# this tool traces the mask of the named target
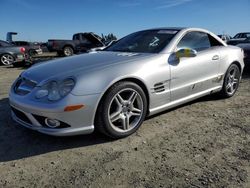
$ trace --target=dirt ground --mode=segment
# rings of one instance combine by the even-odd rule
[[[13,122],[10,117],[10,108],[8,104],[8,92],[13,80],[25,69],[19,68],[11,68],[0,66],[0,187],[77,187],[113,187],[117,188],[128,187],[145,187],[149,188],[158,187],[235,187],[250,187],[250,71],[244,74],[239,90],[234,97],[226,100],[218,99],[214,96],[209,96],[169,111],[165,112],[146,120],[137,133],[127,138],[114,141],[96,133],[91,135],[60,138],[43,135],[24,128]]]

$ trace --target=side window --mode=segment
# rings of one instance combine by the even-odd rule
[[[188,48],[196,50],[197,52],[205,50],[211,47],[210,40],[208,36],[208,34],[202,32],[198,32],[194,31],[195,32],[190,32],[185,35],[181,40],[177,46],[177,49],[181,49]]]
[[[217,39],[212,36],[208,34],[209,39],[211,47],[218,46],[223,46],[223,44],[217,40]],[[228,39],[226,37],[225,35],[225,39]]]
[[[77,34],[73,36],[73,40],[80,40],[80,36],[81,35]]]
[[[236,34],[233,38],[238,39],[236,38],[240,38],[240,34]]]
[[[27,46],[29,45],[28,42],[20,42],[20,45]]]
[[[247,35],[245,33],[241,35],[241,38],[247,38]]]
[[[86,36],[82,35],[81,42],[81,43],[90,44],[91,44],[91,42]]]

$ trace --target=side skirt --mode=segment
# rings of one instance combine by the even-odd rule
[[[153,115],[158,113],[175,107],[186,103],[202,97],[210,94],[213,93],[219,92],[222,88],[222,86],[218,86],[213,88],[194,94],[190,95],[186,97],[173,101],[158,107],[151,109],[149,109],[149,116]]]

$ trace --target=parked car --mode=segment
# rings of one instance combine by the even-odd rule
[[[246,33],[248,32],[244,33],[239,33],[234,36],[233,39],[230,40],[226,43],[232,45],[236,45],[242,43],[250,43],[250,32]]]
[[[244,50],[244,61],[247,68],[250,68],[250,43],[245,43],[243,44],[237,44],[239,45],[236,45]]]
[[[159,28],[136,32],[121,39],[103,51],[54,60],[47,63],[35,66],[23,72],[13,84],[9,96],[13,119],[25,127],[50,135],[63,136],[91,133],[96,129],[113,138],[121,138],[132,134],[140,127],[146,116],[150,116],[198,98],[207,95],[218,92],[225,98],[232,97],[238,88],[244,66],[243,57],[243,50],[234,46],[229,46],[214,34],[206,30],[191,28]]]
[[[227,42],[232,39],[232,37],[228,35],[222,34],[223,35],[218,35],[218,37],[219,37],[225,42]]]
[[[14,63],[18,63],[24,61],[25,59],[25,48],[23,47],[18,47],[11,44],[5,41],[0,40],[0,56],[1,64],[6,65],[10,65]]]
[[[82,53],[92,49],[93,48],[104,48],[105,46],[100,37],[97,35],[91,32],[89,33],[78,33],[74,34],[72,40],[60,40],[52,39],[48,40],[48,50],[52,52],[56,52],[59,54],[66,56],[70,56],[74,54],[75,53]]]
[[[25,48],[26,50],[26,54],[27,52],[29,56],[33,56],[38,54],[42,54],[42,50],[39,44],[38,43],[34,43],[25,41],[12,41],[12,45],[13,44],[16,46],[21,46]]]

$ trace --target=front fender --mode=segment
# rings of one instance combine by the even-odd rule
[[[121,66],[122,65],[118,66],[107,67],[103,69],[92,71],[88,73],[80,74],[77,77],[76,75],[77,81],[76,85],[72,91],[72,94],[77,95],[87,95],[104,93],[108,88],[116,82],[123,79],[130,78],[135,78],[141,80],[137,75],[135,70],[139,70],[139,65],[132,66],[133,68],[129,67],[125,65]]]

